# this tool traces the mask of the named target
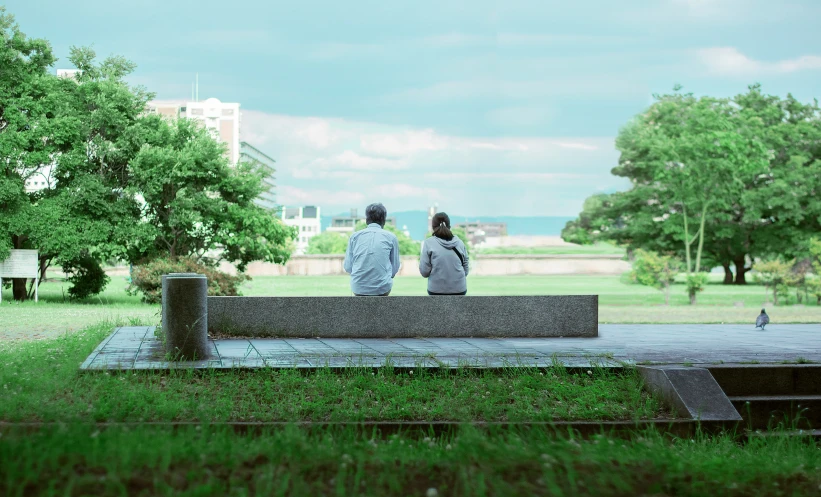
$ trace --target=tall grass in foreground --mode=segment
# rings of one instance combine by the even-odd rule
[[[752,440],[742,446],[728,437],[669,440],[653,432],[640,433],[628,441],[598,437],[588,441],[552,437],[539,430],[483,432],[463,428],[458,435],[441,438],[370,437],[347,429],[310,431],[293,428],[244,435],[211,427],[172,429],[154,428],[96,430],[88,427],[74,426],[63,429],[50,429],[31,434],[8,431],[0,438],[0,494],[9,496],[56,495],[166,495],[173,496],[320,495],[356,496],[431,495],[481,496],[488,495],[617,496],[651,495],[702,496],[757,496],[818,495],[821,490],[821,449],[812,439],[778,437]]]
[[[0,421],[206,421],[391,421],[412,420],[495,421],[616,420],[643,419],[670,416],[656,399],[642,390],[642,381],[634,369],[618,373],[592,366],[580,374],[570,374],[562,366],[541,370],[533,368],[510,368],[499,371],[458,370],[437,372],[422,368],[401,372],[388,367],[380,369],[351,368],[340,373],[325,368],[307,372],[295,369],[227,370],[175,370],[163,372],[79,372],[79,365],[111,330],[113,323],[103,323],[55,340],[18,344],[0,349],[0,388],[4,396],[0,406]]]

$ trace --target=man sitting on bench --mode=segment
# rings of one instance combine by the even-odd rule
[[[387,218],[387,210],[380,202],[368,206],[365,211],[367,227],[363,230],[353,233],[350,238],[343,265],[345,271],[351,275],[351,290],[357,296],[388,296],[392,288],[393,279],[400,269],[400,259],[398,238],[392,233],[383,229]]]

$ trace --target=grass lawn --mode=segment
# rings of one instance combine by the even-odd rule
[[[48,341],[30,342],[0,348],[0,387],[3,397],[0,407],[0,421],[179,421],[383,421],[416,420],[541,421],[583,419],[644,419],[670,416],[655,399],[642,391],[641,379],[633,369],[619,374],[595,367],[580,375],[569,374],[561,367],[542,372],[535,369],[515,369],[499,372],[460,371],[455,374],[430,372],[421,368],[412,373],[395,373],[389,370],[352,369],[342,374],[321,369],[307,374],[296,370],[263,370],[207,371],[178,370],[166,373],[143,372],[81,373],[77,367],[111,330],[111,323],[103,323],[66,337]]]
[[[769,437],[740,445],[728,437],[669,440],[652,433],[637,433],[632,440],[617,440],[600,437],[587,441],[549,436],[537,429],[521,432],[514,430],[487,433],[466,429],[442,438],[371,437],[348,430],[305,431],[296,428],[241,435],[208,426],[172,430],[156,427],[133,429],[110,428],[100,431],[80,425],[46,430],[34,434],[7,430],[0,441],[0,493],[9,497],[103,495],[232,496],[265,495],[404,496],[486,496],[490,495],[583,496],[805,496],[821,494],[821,447],[810,439]]]
[[[774,323],[821,323],[821,307],[814,305],[800,306],[792,305],[772,307],[762,286],[752,284],[745,286],[724,286],[716,279],[700,294],[698,306],[689,306],[683,283],[674,286],[671,293],[671,306],[664,306],[664,294],[651,288],[623,283],[617,276],[524,276],[469,277],[469,294],[474,295],[515,295],[598,294],[600,298],[599,320],[603,323],[751,323],[761,307],[766,306]],[[49,281],[40,286],[40,303],[28,302],[21,304],[11,302],[11,290],[5,290],[0,308],[0,341],[47,338],[82,329],[92,324],[105,320],[127,324],[131,322],[159,323],[159,307],[141,304],[139,298],[125,294],[126,281],[124,277],[114,277],[104,292],[97,297],[79,302],[64,301],[65,282]],[[349,279],[344,276],[288,276],[284,277],[258,277],[243,286],[243,294],[251,296],[277,295],[284,296],[350,296]],[[402,277],[396,279],[392,295],[426,295],[426,282],[423,278]]]

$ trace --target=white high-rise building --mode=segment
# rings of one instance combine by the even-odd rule
[[[170,117],[183,117],[201,121],[217,140],[226,144],[228,148],[227,155],[232,164],[236,164],[240,157],[240,103],[224,103],[215,98],[210,98],[203,101],[152,101],[148,103],[148,111]]]
[[[294,226],[298,228],[299,232],[297,236],[295,255],[301,255],[306,253],[310,239],[319,234],[321,230],[321,223],[320,208],[315,206],[306,206],[302,207],[282,207],[282,219],[285,224],[289,226]]]

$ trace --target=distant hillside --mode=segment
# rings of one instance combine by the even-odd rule
[[[508,227],[508,235],[527,235],[558,236],[567,222],[575,218],[572,217],[546,216],[520,217],[512,216],[482,217],[451,215],[452,224],[469,221],[496,222],[506,222]],[[420,240],[428,233],[427,211],[402,211],[388,214],[397,218],[398,227],[407,226],[412,238]],[[332,216],[322,216],[322,226],[323,232],[330,224]],[[347,215],[346,212],[338,215]]]

